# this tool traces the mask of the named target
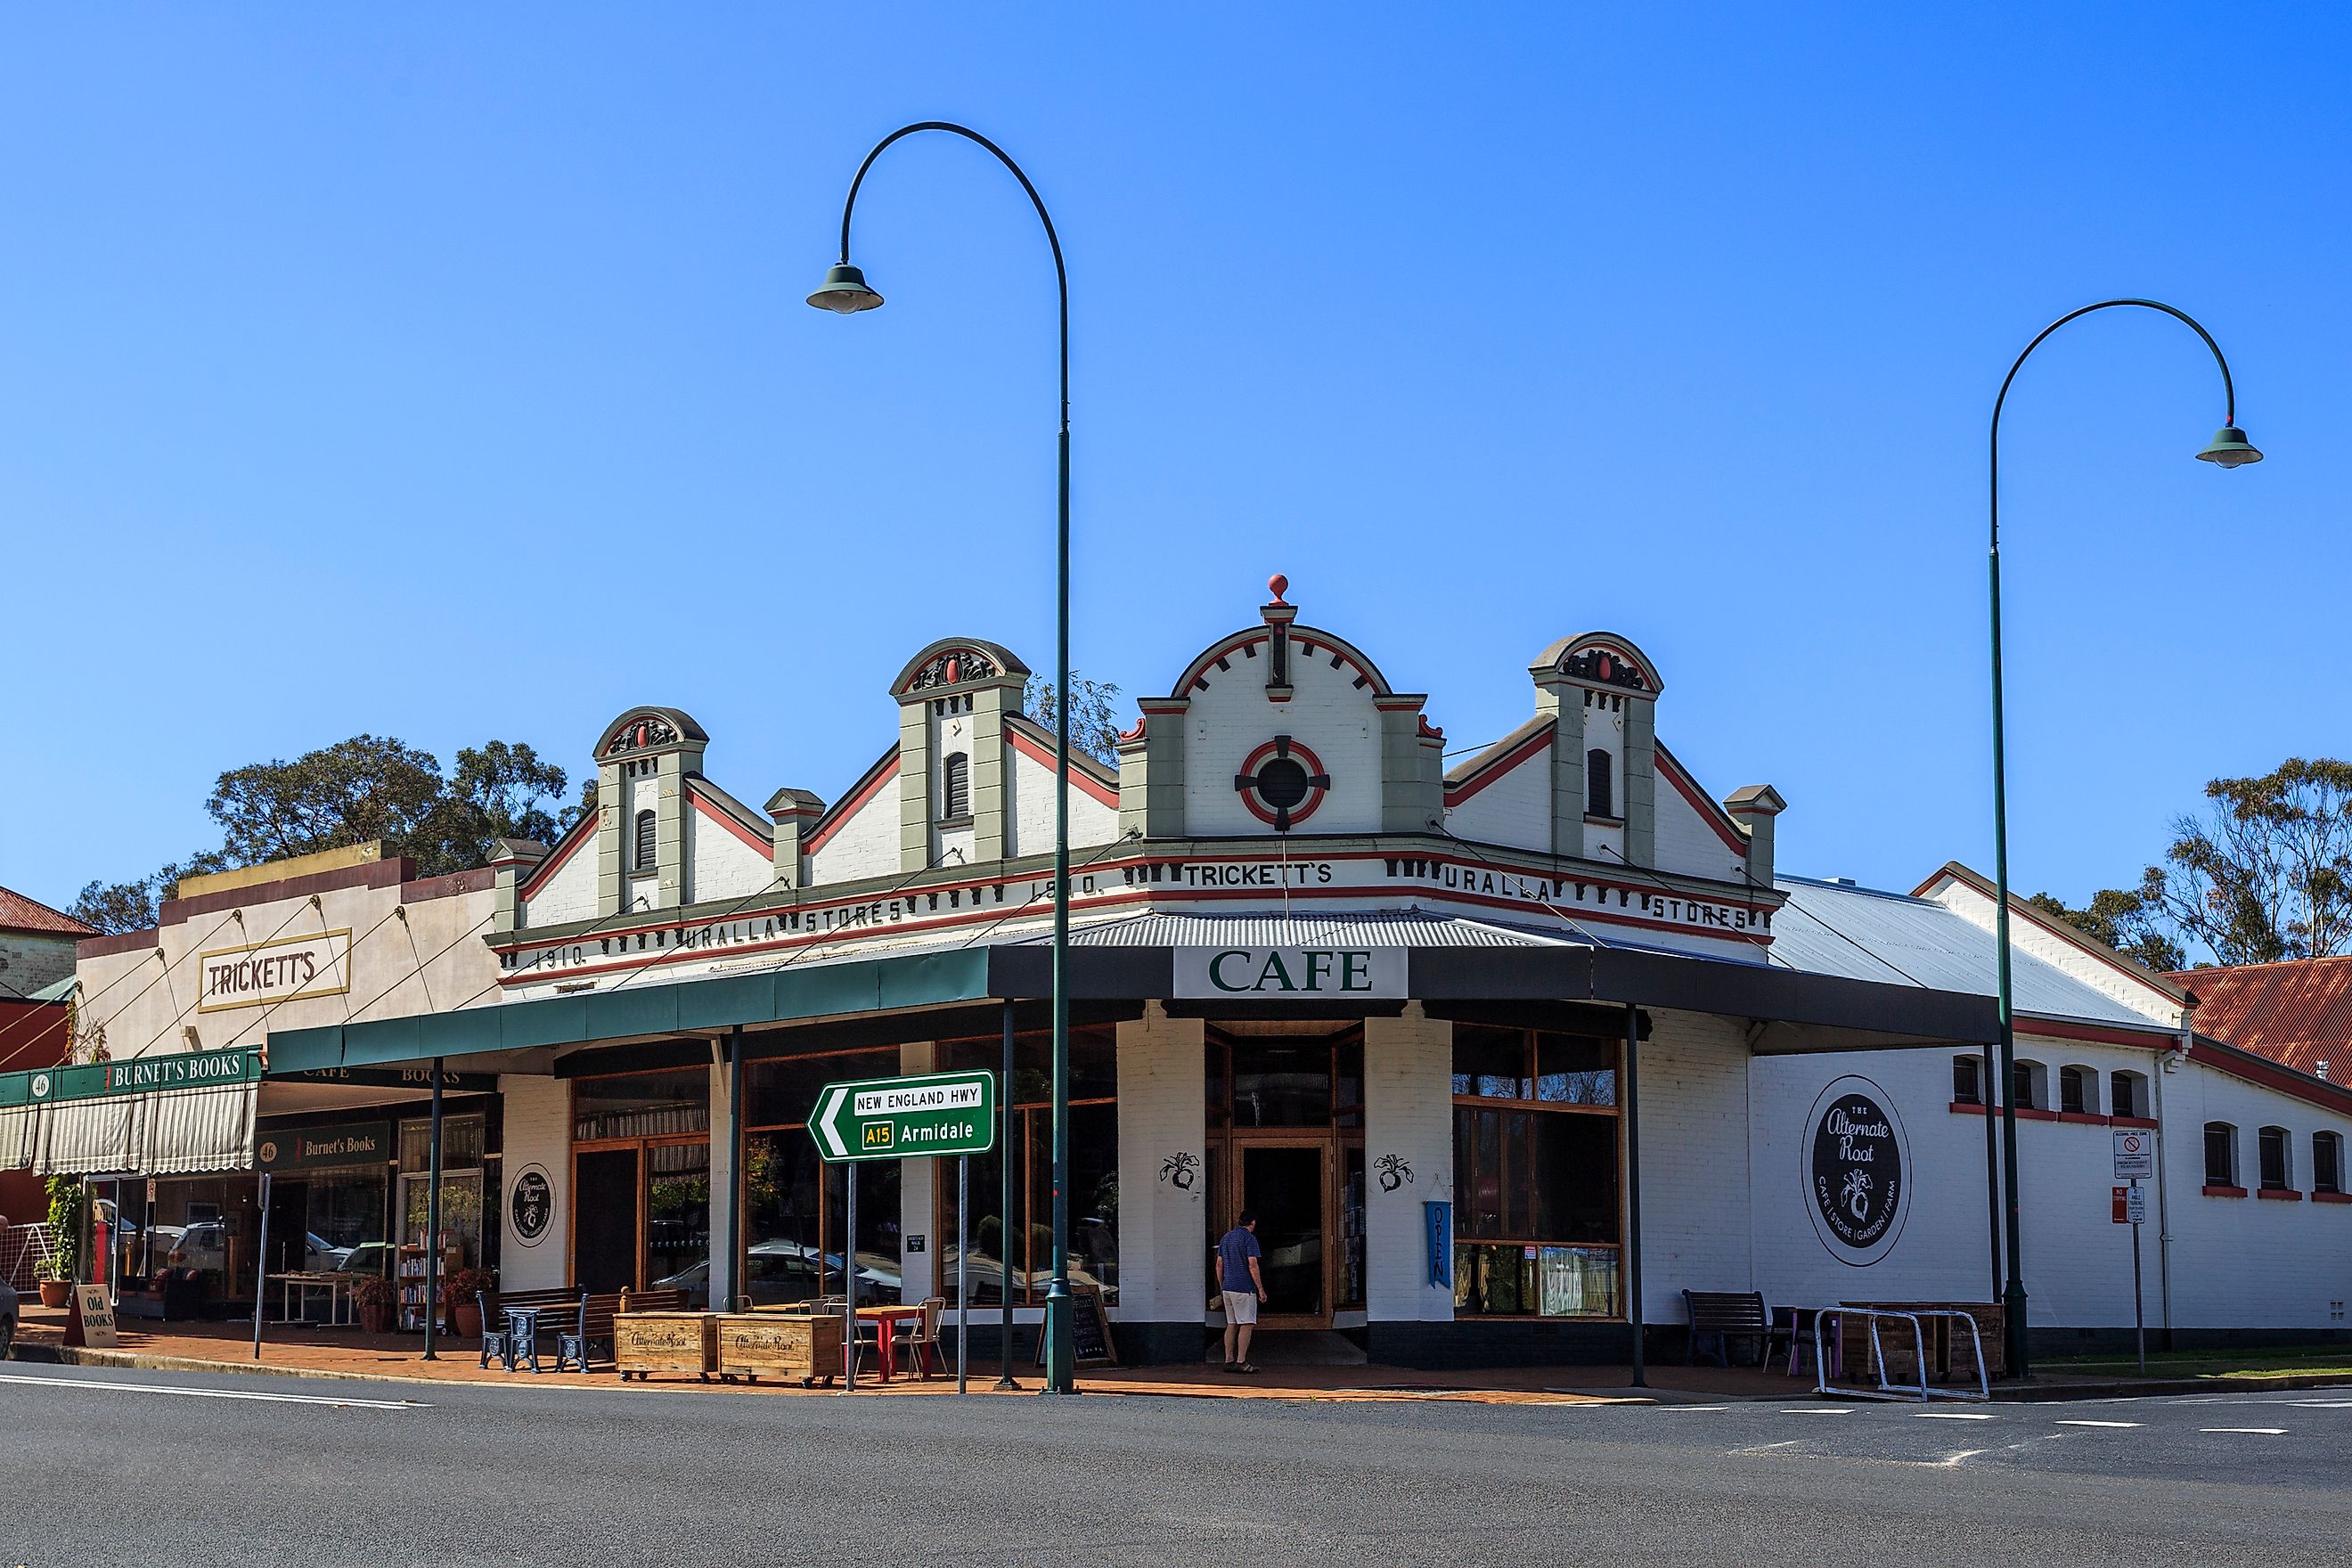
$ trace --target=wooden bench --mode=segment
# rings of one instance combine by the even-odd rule
[[[1701,1339],[1715,1339],[1720,1363],[1730,1367],[1729,1343],[1733,1338],[1754,1339],[1759,1342],[1758,1367],[1769,1365],[1773,1339],[1786,1337],[1790,1331],[1775,1325],[1760,1294],[1684,1290],[1690,1323],[1685,1365],[1694,1363]]]
[[[614,1315],[623,1311],[686,1310],[687,1292],[678,1289],[594,1294],[576,1286],[534,1290],[516,1290],[478,1295],[483,1315],[483,1341],[479,1365],[486,1367],[495,1354],[512,1371],[518,1360],[527,1361],[534,1373],[539,1372],[535,1342],[526,1346],[516,1346],[507,1327],[505,1308],[538,1307],[555,1331],[558,1372],[572,1366],[585,1373],[593,1360],[612,1361]]]

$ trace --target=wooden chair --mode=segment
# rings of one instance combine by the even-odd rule
[[[1690,1322],[1685,1365],[1694,1363],[1702,1339],[1716,1340],[1720,1364],[1730,1367],[1729,1343],[1733,1338],[1756,1339],[1760,1345],[1757,1366],[1769,1366],[1773,1341],[1792,1331],[1776,1325],[1760,1293],[1712,1292],[1684,1289]]]

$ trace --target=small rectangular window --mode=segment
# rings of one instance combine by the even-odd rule
[[[2314,1188],[2315,1192],[2336,1194],[2342,1192],[2342,1153],[2340,1138],[2331,1131],[2313,1135]]]
[[[2070,1067],[2061,1069],[2061,1111],[2068,1113],[2082,1114],[2086,1112],[2085,1089],[2085,1074],[2084,1069]]]
[[[2016,1108],[2022,1110],[2042,1109],[2035,1091],[2035,1070],[2032,1063],[2020,1062],[2015,1064],[2012,1079],[2011,1102]]]
[[[1955,1103],[1966,1105],[1981,1105],[1980,1064],[1975,1057],[1963,1055],[1954,1057],[1952,1064],[1952,1097]]]
[[[2227,1123],[2207,1123],[2205,1130],[2205,1184],[2210,1186],[2235,1187],[2234,1131]]]
[[[2110,1078],[2111,1114],[2116,1117],[2140,1119],[2147,1115],[2137,1097],[2137,1081],[2134,1074],[2116,1071]]]
[[[2288,1135],[2283,1128],[2270,1127],[2260,1130],[2258,1140],[2261,1186],[2267,1190],[2284,1190],[2289,1188],[2287,1144]]]

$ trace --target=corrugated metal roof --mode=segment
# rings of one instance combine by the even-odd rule
[[[1774,921],[1771,959],[1807,972],[1891,984],[1912,984],[1940,990],[1994,995],[1996,949],[1992,934],[1937,902],[1910,896],[1797,878],[1778,877],[1775,885],[1790,900]],[[2012,948],[2013,1005],[2021,1014],[2159,1029],[2159,1023],[2028,952]]]
[[[2313,1076],[2342,1083],[2352,1072],[2352,956],[2183,971],[2168,977],[2190,988],[2200,1001],[2194,1016],[2198,1032]]]
[[[1514,947],[1578,945],[1513,927],[1430,914],[1409,913],[1286,917],[1267,914],[1210,916],[1172,913],[1145,913],[1072,928],[1073,945],[1148,947],[1324,945],[1424,947]],[[1014,939],[1028,945],[1051,942],[1050,932]]]

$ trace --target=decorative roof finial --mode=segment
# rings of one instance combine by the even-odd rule
[[[1267,585],[1273,596],[1273,603],[1276,605],[1286,604],[1284,596],[1289,584],[1286,575],[1277,573],[1268,577]]]

